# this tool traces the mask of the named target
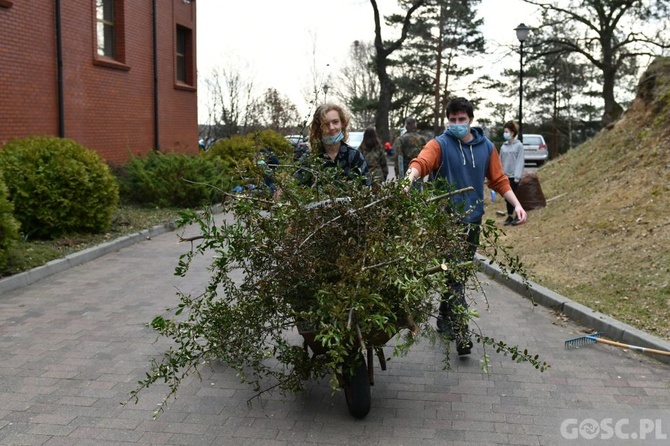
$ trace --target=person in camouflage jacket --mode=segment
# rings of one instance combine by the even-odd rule
[[[376,130],[372,127],[368,127],[364,133],[363,140],[358,149],[361,153],[368,164],[370,174],[372,180],[380,183],[385,181],[388,176],[388,166],[385,152],[378,137]]]
[[[395,163],[396,175],[399,179],[404,177],[411,161],[418,155],[426,143],[426,139],[417,132],[417,127],[416,120],[409,116],[405,121],[405,126],[406,132],[395,140],[393,147],[396,156]]]

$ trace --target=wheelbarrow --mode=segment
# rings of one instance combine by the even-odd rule
[[[347,407],[351,415],[357,418],[363,418],[369,413],[371,406],[371,388],[374,384],[374,356],[377,356],[381,370],[386,371],[386,360],[383,347],[396,333],[390,334],[381,330],[376,331],[367,337],[367,347],[363,339],[358,324],[355,324],[360,345],[351,349],[347,357],[336,373],[339,384],[344,391]],[[316,339],[317,333],[310,329],[310,325],[300,320],[296,324],[299,333],[303,338],[303,348],[308,354],[311,349],[313,360],[317,355],[326,355],[329,349]],[[403,308],[397,318],[397,330],[409,329],[413,335],[417,335],[419,329],[415,320],[408,308]],[[451,266],[444,264],[440,264],[424,270],[423,275],[425,276],[448,271]],[[473,261],[460,262],[456,267],[472,267]]]
[[[357,331],[359,345],[351,348],[343,362],[335,372],[340,386],[343,390],[349,412],[356,418],[363,418],[369,413],[371,406],[371,388],[374,384],[374,355],[378,358],[381,369],[386,371],[386,359],[382,347],[398,332],[390,333],[380,330],[367,335],[364,342],[360,327],[354,321],[352,325]],[[308,355],[311,349],[313,360],[316,356],[328,354],[328,348],[316,339],[318,333],[310,327],[314,327],[304,321],[297,321],[296,325],[299,333],[303,338],[303,348]],[[420,331],[409,308],[398,308],[395,313],[397,317],[396,330],[408,329],[415,335]],[[440,273],[445,273],[455,268],[472,266],[472,261],[449,265],[442,263],[438,265],[429,267],[422,272],[424,276]],[[333,202],[348,201],[348,197],[308,204],[307,208],[311,209],[329,204]]]
[[[374,355],[378,358],[381,370],[386,370],[386,360],[382,346],[392,338],[387,333],[380,331],[373,338],[371,348],[357,347],[352,349],[336,374],[340,386],[343,390],[348,410],[356,418],[363,418],[369,413],[371,406],[371,388],[374,384]],[[313,358],[318,355],[323,355],[327,354],[328,349],[316,339],[316,333],[307,329],[301,324],[297,324],[299,334],[304,338],[303,347],[307,353],[311,350]]]

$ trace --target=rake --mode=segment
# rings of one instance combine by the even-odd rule
[[[579,347],[593,344],[597,342],[622,348],[626,348],[632,350],[666,356],[670,356],[670,352],[666,351],[648,348],[627,344],[617,342],[600,338],[603,335],[599,332],[596,333],[576,338],[565,341],[564,348],[567,349],[579,348]]]

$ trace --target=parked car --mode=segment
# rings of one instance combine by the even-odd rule
[[[524,150],[525,162],[535,162],[539,168],[549,157],[548,152],[548,148],[542,135],[536,134],[523,134],[522,139]]]
[[[356,149],[358,149],[363,140],[364,132],[349,132],[347,143],[348,144],[352,147]]]

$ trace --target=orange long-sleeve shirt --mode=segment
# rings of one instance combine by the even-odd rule
[[[440,167],[442,161],[440,145],[436,139],[431,139],[424,147],[418,156],[411,162],[409,167],[415,167],[419,172],[421,178],[436,170]],[[498,153],[494,146],[489,159],[488,169],[485,176],[488,187],[494,190],[502,196],[511,189],[508,178],[503,171],[502,164]]]

